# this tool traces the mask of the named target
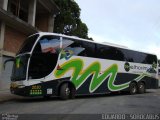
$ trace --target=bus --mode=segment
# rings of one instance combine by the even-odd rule
[[[23,96],[27,96],[31,97],[38,96],[48,97],[53,96],[57,96],[64,100],[68,99],[73,98],[78,95],[87,95],[102,94],[114,92],[119,91],[127,91],[131,94],[144,93],[146,89],[158,89],[158,61],[156,55],[137,51],[126,48],[120,46],[112,45],[104,43],[100,43],[76,37],[53,33],[43,32],[39,32],[28,37],[25,41],[21,48],[14,59],[13,58],[14,63],[11,77],[11,81],[10,90],[12,94]]]

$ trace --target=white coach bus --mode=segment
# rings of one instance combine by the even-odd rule
[[[76,37],[68,36],[60,34],[40,32],[30,36],[26,40],[22,47],[17,54],[13,61],[14,61],[13,70],[11,78],[11,85],[10,87],[11,93],[23,96],[58,96],[63,99],[73,98],[75,95],[94,94],[105,93],[119,91],[129,91],[129,94],[144,93],[146,89],[154,89],[158,88],[158,63],[156,55],[132,50],[118,46],[94,42]]]

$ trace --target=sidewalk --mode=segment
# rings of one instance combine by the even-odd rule
[[[9,89],[7,89],[1,90],[0,88],[0,103],[3,102],[12,100],[17,99],[23,98],[22,97],[11,94]]]

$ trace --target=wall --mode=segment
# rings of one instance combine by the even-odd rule
[[[4,43],[4,50],[9,52],[16,53],[17,53],[20,48],[20,47],[26,38],[27,36],[24,34],[8,26],[6,26],[5,38]]]
[[[36,21],[35,25],[40,31],[47,32],[48,30],[49,19],[49,15],[43,15],[45,14],[38,16],[36,16]]]
[[[7,25],[5,31],[4,46],[4,51],[5,51],[13,53],[17,53],[17,52],[24,41],[24,40],[27,36],[19,31],[8,26]],[[5,70],[4,68],[0,74],[0,89],[2,90],[9,89],[10,83],[10,77],[12,72],[13,62],[8,62],[6,65]],[[2,63],[3,65],[4,61],[12,57],[3,56],[3,60],[2,58],[3,63]]]
[[[9,89],[10,85],[10,79],[12,71],[13,63],[14,62],[8,62],[6,65],[5,69],[3,69],[2,73],[0,75],[0,90],[2,90]],[[8,57],[4,56],[3,59],[3,64],[4,62],[4,61],[11,58],[12,57]]]

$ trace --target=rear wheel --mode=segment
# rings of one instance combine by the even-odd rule
[[[141,94],[145,93],[146,90],[145,85],[143,82],[139,82],[141,83],[138,83],[138,93]]]
[[[63,100],[67,100],[71,95],[71,89],[67,83],[63,84],[62,85],[60,88],[60,98]]]
[[[137,85],[135,82],[131,82],[133,83],[130,83],[129,89],[129,93],[132,95],[137,93],[138,90]]]

